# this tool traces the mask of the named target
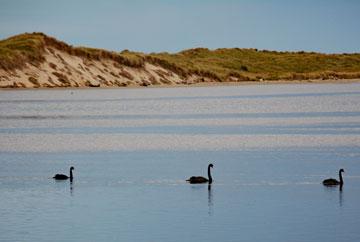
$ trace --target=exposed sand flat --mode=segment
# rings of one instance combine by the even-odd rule
[[[328,147],[337,146],[357,146],[360,142],[360,137],[356,135],[339,136],[333,135],[316,135],[316,136],[302,135],[205,135],[150,134],[94,134],[90,135],[86,134],[19,134],[1,135],[0,141],[3,145],[0,148],[0,152],[69,152],[80,151],[84,152],[109,151],[161,150],[235,150],[264,148],[264,147],[273,149],[288,148]],[[12,146],[15,142],[18,146]],[[81,149],[78,144],[81,144]]]
[[[67,128],[79,123],[84,127],[90,127],[94,126],[107,128],[110,127],[144,127],[163,126],[161,127],[192,126],[196,127],[205,126],[220,126],[224,127],[229,126],[240,126],[244,128],[250,127],[256,125],[265,127],[269,127],[277,125],[281,125],[286,126],[290,121],[292,125],[304,126],[307,125],[319,125],[324,124],[323,119],[318,117],[311,117],[299,119],[297,116],[293,118],[276,119],[272,118],[264,118],[260,119],[256,118],[222,118],[202,119],[200,123],[198,119],[156,119],[158,118],[150,119],[126,119],[110,120],[106,119],[92,120],[86,120],[56,119],[51,119],[50,124],[48,119],[37,119],[36,122],[31,123],[30,128],[43,128],[55,126],[59,128]],[[30,125],[27,119],[15,119],[10,116],[7,120],[2,114],[1,127],[11,127],[9,128],[26,127]],[[346,123],[355,123],[359,121],[359,117],[332,117],[327,120],[326,125],[338,125]],[[353,128],[352,129],[357,130],[357,128]]]

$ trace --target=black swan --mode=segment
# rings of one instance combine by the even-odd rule
[[[208,167],[208,179],[200,176],[194,176],[190,177],[187,181],[192,184],[203,183],[207,183],[207,181],[210,185],[211,184],[213,180],[212,179],[210,171],[210,168],[213,168],[213,164],[209,164]]]
[[[66,180],[70,178],[70,181],[74,180],[73,179],[73,172],[72,172],[74,169],[74,167],[70,167],[70,177],[66,176],[68,175],[60,174],[56,174],[53,178],[56,180]]]
[[[324,180],[323,183],[323,185],[328,186],[335,186],[339,185],[342,186],[343,184],[342,172],[344,172],[343,168],[342,170],[341,168],[339,171],[339,181],[335,179],[332,178]]]

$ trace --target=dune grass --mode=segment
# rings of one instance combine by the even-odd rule
[[[24,67],[25,63],[30,63],[35,65],[44,61],[45,48],[54,48],[61,51],[67,52],[68,54],[90,59],[100,60],[103,59],[111,59],[121,64],[132,67],[139,68],[143,67],[144,63],[144,58],[135,52],[122,52],[120,53],[99,49],[84,47],[74,47],[63,42],[57,40],[42,33],[34,33],[30,34],[26,33],[27,34],[22,34],[0,41],[0,68],[8,70]]]
[[[36,64],[43,61],[42,51],[43,49],[43,42],[42,37],[38,35],[24,34],[12,37],[5,40],[0,41],[0,67],[4,69],[12,69],[21,67],[25,65],[25,63],[31,63]]]
[[[200,73],[205,73],[206,76],[213,76],[220,80],[227,80],[231,77],[235,77],[241,80],[254,80],[265,79],[272,80],[285,79],[289,80],[296,79],[329,78],[354,78],[360,76],[360,54],[325,54],[309,52],[291,52],[259,51],[256,49],[238,49],[240,48],[210,50],[203,48],[197,48],[180,52],[175,54],[163,53],[155,53],[149,55],[148,60],[155,62],[173,70],[182,75],[188,75]]]
[[[46,48],[52,48],[67,52],[69,54],[85,58],[99,60],[104,59],[111,59],[120,64],[136,68],[143,68],[146,61],[155,64],[172,71],[185,78],[191,75],[196,75],[209,78],[216,81],[255,81],[263,79],[270,80],[277,80],[281,79],[290,80],[322,79],[343,78],[360,78],[360,53],[348,54],[326,54],[310,52],[281,52],[252,49],[242,49],[236,48],[211,50],[204,48],[198,48],[186,50],[174,54],[168,53],[157,53],[145,54],[126,50],[121,52],[115,52],[99,49],[83,47],[74,47],[41,33],[33,33],[31,34],[22,34],[0,41],[0,68],[7,69],[23,68],[26,63],[36,65],[44,61],[44,53]]]

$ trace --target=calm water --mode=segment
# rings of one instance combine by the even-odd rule
[[[313,84],[309,85],[277,85],[225,87],[100,90],[66,90],[0,91],[0,241],[275,241],[335,241],[360,241],[360,84]],[[192,175],[205,175],[208,162],[214,163],[212,186],[186,184],[185,179]],[[345,184],[343,190],[322,187],[321,181],[329,177],[336,177],[339,168],[345,168]],[[56,173],[67,173],[71,165],[75,166],[74,183],[54,181],[51,177]]]

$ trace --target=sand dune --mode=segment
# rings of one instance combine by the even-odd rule
[[[147,54],[128,51],[118,52],[82,47],[74,47],[42,33],[34,33],[30,34],[22,34],[0,41],[0,88],[44,88],[67,87],[114,87],[161,86],[220,83],[256,83],[289,81],[294,82],[304,81],[308,82],[330,80],[360,79],[360,54],[329,54],[298,52],[281,52],[252,49],[238,49],[240,48],[211,50],[204,48],[199,48],[182,51],[174,54],[166,53],[157,53]]]
[[[55,49],[48,47],[44,55],[45,61],[38,66],[27,63],[24,68],[7,71],[0,68],[0,87],[17,87],[28,88],[51,87],[111,87],[140,86],[158,85],[185,84],[194,83],[200,77],[193,76],[185,80],[175,73],[150,63],[145,63],[143,68],[136,68],[122,65],[111,59],[93,60],[72,55],[60,50]]]

